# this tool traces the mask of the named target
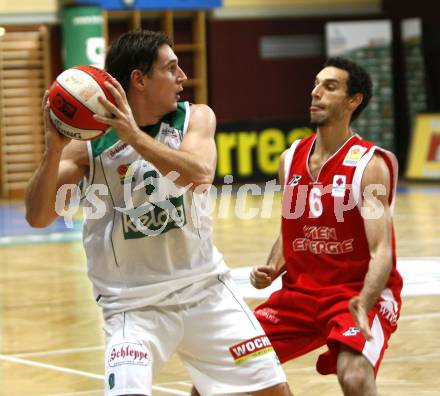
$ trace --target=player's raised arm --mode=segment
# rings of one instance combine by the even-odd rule
[[[101,97],[101,102],[113,116],[112,118],[95,115],[95,119],[114,127],[120,139],[132,146],[144,158],[152,163],[164,176],[172,172],[177,172],[179,176],[175,181],[178,185],[189,186],[193,189],[198,186],[211,184],[214,178],[217,155],[214,137],[216,125],[216,116],[209,106],[201,104],[190,105],[190,117],[187,132],[178,151],[172,149],[141,131],[138,126],[133,113],[134,112],[121,85],[115,80],[112,85],[106,82],[106,85],[117,101],[115,106],[108,101]],[[185,81],[187,77],[183,74],[181,80]]]
[[[45,227],[52,223],[58,216],[55,210],[55,206],[56,196],[58,188],[64,184],[76,184],[87,174],[88,162],[86,143],[82,141],[75,141],[59,134],[49,119],[49,104],[47,100],[47,91],[43,99],[43,114],[45,137],[45,148],[43,157],[37,169],[31,178],[26,191],[25,197],[26,219],[31,226],[40,228]]]

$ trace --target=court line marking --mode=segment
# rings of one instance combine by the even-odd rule
[[[66,373],[86,377],[98,380],[104,380],[104,376],[102,375],[87,372],[53,365],[24,359],[9,355],[0,355],[0,360],[8,361],[10,362],[27,365],[33,366]]]
[[[440,312],[433,312],[431,313],[421,314],[405,315],[400,317],[398,321],[406,321],[422,319],[423,318],[424,319],[439,318],[440,316]]]
[[[9,355],[4,355],[7,356],[12,356],[20,358],[29,357],[37,357],[55,355],[64,354],[68,354],[86,352],[92,351],[103,350],[105,346],[101,345],[97,345],[99,346],[94,346],[75,348],[70,348],[54,350],[34,352],[24,353]]]
[[[105,376],[78,370],[72,369],[24,359],[15,355],[0,355],[0,360],[42,368],[90,378],[103,381]],[[94,347],[90,347],[65,349],[42,352],[29,353],[27,356],[43,356],[67,353],[73,353],[103,349],[103,346],[96,346]],[[410,355],[395,357],[391,357],[384,359],[383,363],[395,362],[413,360],[417,360],[431,358],[436,358],[440,357],[440,353],[433,353],[429,354]],[[168,383],[161,385],[153,385],[153,390],[160,391],[173,395],[188,396],[188,393],[162,386],[167,384],[171,385],[176,384],[188,386],[191,385],[183,381],[179,381],[172,383],[166,382]],[[419,314],[403,316],[399,320],[413,320],[421,318],[431,317],[435,318],[440,317],[440,311],[428,314]],[[286,373],[301,372],[308,372],[315,371],[315,367],[302,367],[304,368],[284,369]],[[75,393],[71,393],[71,395],[75,395]],[[63,394],[66,396],[69,394]]]
[[[397,257],[397,268],[403,279],[403,283],[402,296],[435,295],[440,294],[440,257],[405,257],[403,258]],[[242,296],[246,299],[253,299],[260,300],[267,299],[274,292],[282,288],[282,276],[275,279],[270,286],[260,290],[255,289],[251,284],[249,278],[253,267],[247,266],[231,268],[231,275],[236,284]]]
[[[8,361],[14,363],[27,365],[51,370],[85,377],[102,381],[104,381],[104,375],[86,372],[86,371],[72,369],[54,365],[24,359],[13,356],[0,354],[0,360]],[[153,390],[160,391],[170,394],[175,395],[188,396],[188,393],[172,389],[159,385],[152,385]]]

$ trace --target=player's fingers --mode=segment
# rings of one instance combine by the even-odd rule
[[[349,302],[348,306],[349,310],[352,315],[353,316],[357,316],[358,311],[360,303],[360,299],[358,296],[354,296]]]
[[[254,267],[252,271],[251,272],[251,276],[252,274],[255,278],[262,279],[270,279],[270,273],[268,273],[266,269],[268,267]]]
[[[252,286],[253,286],[257,289],[263,289],[269,286],[270,286],[271,282],[270,281],[254,280],[255,281],[251,281]]]
[[[126,94],[125,91],[122,86],[117,80],[113,78],[112,81],[113,85],[114,85],[121,96],[122,98],[126,98]]]
[[[367,341],[371,341],[373,338],[372,334],[370,329],[368,325],[367,327],[362,327],[360,328],[362,333],[363,334]]]
[[[122,108],[122,106],[125,106],[126,100],[125,92],[116,80],[113,81],[116,81],[112,84],[106,81],[104,84],[109,90],[110,92],[113,96],[115,100],[116,104],[118,108]],[[121,89],[119,89],[113,84],[118,84],[120,88]]]
[[[98,100],[105,108],[108,111],[112,114],[117,118],[120,118],[122,115],[123,114],[119,108],[117,107],[107,99],[99,95]]]
[[[360,298],[357,296],[350,300],[349,305],[349,310],[357,327],[361,330],[361,332],[368,341],[373,339],[369,323],[368,315],[363,307],[360,302]]]
[[[368,316],[365,315],[367,314],[362,313],[358,319],[358,323],[359,322],[357,325],[360,329],[365,338],[369,341],[373,339],[369,323]]]
[[[50,91],[46,90],[43,97],[41,104],[41,110],[44,111],[46,106],[48,105],[48,98],[49,92]]]
[[[49,110],[49,104],[47,101],[43,108],[43,118],[44,126],[45,130],[50,129],[56,129],[51,120]]]
[[[116,120],[115,118],[111,118],[103,116],[96,114],[94,114],[93,117],[96,121],[106,124],[106,125],[115,126]]]
[[[253,286],[258,289],[264,288],[270,285],[271,283],[271,279],[268,275],[263,272],[259,272],[259,268],[254,268],[251,272],[250,277],[250,281]]]

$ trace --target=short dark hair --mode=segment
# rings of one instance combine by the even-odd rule
[[[363,99],[362,101],[352,114],[351,121],[356,120],[369,103],[372,96],[373,87],[371,78],[368,72],[360,65],[348,59],[341,57],[331,57],[325,62],[324,67],[333,67],[347,71],[348,75],[347,86],[347,93],[349,97],[359,93],[363,95]]]
[[[148,74],[152,69],[153,63],[158,59],[158,50],[162,45],[166,44],[173,48],[172,40],[164,33],[159,31],[141,30],[135,30],[123,34],[112,44],[106,56],[105,66],[105,70],[111,74],[117,80],[118,80],[126,92],[128,92],[131,72],[136,69],[141,70],[144,74]]]

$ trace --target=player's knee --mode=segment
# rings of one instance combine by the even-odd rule
[[[345,395],[350,396],[357,396],[366,395],[365,391],[369,388],[368,384],[369,380],[365,372],[360,367],[355,367],[338,374],[338,379],[343,390]]]

